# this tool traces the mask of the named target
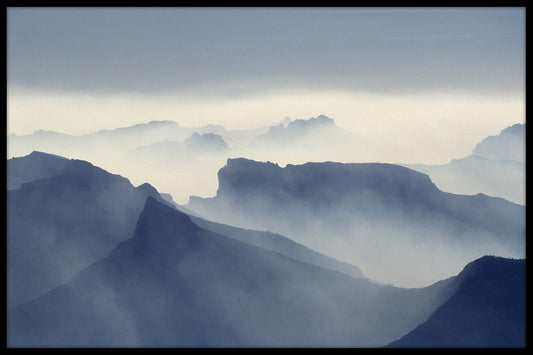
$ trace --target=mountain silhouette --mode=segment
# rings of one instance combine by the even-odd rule
[[[335,259],[315,251],[307,247],[281,235],[264,231],[245,229],[215,222],[204,219],[184,206],[175,203],[170,194],[160,193],[160,196],[167,202],[179,211],[189,216],[194,223],[202,228],[215,233],[273,251],[300,261],[319,266],[328,269],[341,272],[355,278],[363,278],[365,277],[359,267]]]
[[[457,276],[458,288],[454,295],[442,305],[424,322],[399,340],[391,343],[388,347],[496,347],[500,348],[513,347],[525,347],[526,343],[526,306],[525,259],[507,259],[487,256],[474,261],[466,266],[462,272]]]
[[[20,188],[22,184],[30,182],[39,179],[59,175],[65,168],[70,160],[60,156],[34,151],[26,157],[13,158],[7,161],[7,190],[11,190]]]
[[[366,270],[387,267],[383,274],[401,271],[394,265],[401,262],[407,267],[400,255],[410,255],[412,271],[426,277],[414,261],[426,258],[425,249],[434,256],[433,263],[440,264],[439,258],[450,261],[446,266],[455,265],[454,270],[474,259],[489,253],[504,256],[521,257],[525,252],[525,207],[504,200],[483,195],[458,195],[440,191],[426,175],[398,165],[373,163],[348,164],[329,162],[287,166],[282,168],[276,164],[242,159],[228,159],[226,166],[218,172],[219,186],[214,198],[190,198],[187,207],[212,221],[278,233],[333,257],[362,267],[368,277]],[[386,261],[378,263],[378,255]]]
[[[515,124],[504,129],[497,135],[493,136],[489,136],[476,145],[473,151],[474,155],[480,156],[492,159],[503,160],[512,160],[521,162],[525,162],[525,139],[526,123],[522,124]]]
[[[420,329],[451,326],[446,321],[455,317],[463,323],[450,333],[461,331],[465,337],[472,335],[468,344],[458,336],[455,343],[446,342],[443,346],[522,346],[520,335],[525,305],[523,272],[507,259],[484,257],[468,265],[460,274],[421,288],[402,288],[378,284],[360,276],[358,268],[328,257],[280,235],[224,225],[180,212],[169,195],[164,198],[148,183],[135,187],[125,178],[107,172],[86,162],[35,152],[27,157],[7,160],[8,166],[25,167],[24,181],[19,188],[8,191],[7,211],[8,281],[7,339],[9,347],[130,347],[203,346],[259,347],[345,346],[372,347],[411,341],[410,346],[426,346],[414,337]],[[407,207],[421,184],[423,191],[434,191],[424,174],[417,174],[412,186],[388,187],[387,194],[401,194],[386,202],[393,206],[397,198]],[[263,168],[262,175],[277,165],[237,160],[237,166],[256,165]],[[297,190],[307,203],[322,193],[312,184],[316,191]],[[502,200],[473,195],[480,204]],[[250,174],[232,188],[238,189],[250,183]],[[408,169],[396,167],[406,180],[411,174]],[[383,184],[370,173],[367,184]],[[319,202],[310,205],[316,212],[325,213]],[[294,189],[294,182],[285,177],[281,181]],[[499,332],[492,342],[485,341],[493,331]],[[429,339],[439,340],[438,335],[427,331]],[[275,181],[277,174],[268,174],[263,178]],[[330,181],[326,175],[317,181]]]
[[[199,226],[207,230],[238,240],[273,251],[300,261],[319,266],[336,271],[342,272],[354,278],[364,278],[362,271],[356,266],[343,262],[337,260],[315,251],[305,246],[295,242],[281,235],[273,233],[248,229],[244,229],[236,227],[213,222],[189,214],[192,221]]]
[[[227,164],[218,172],[219,186],[216,197],[209,199],[191,198],[191,207],[197,202],[208,208],[210,203],[227,202],[235,208],[252,216],[254,212],[261,212],[255,202],[259,200],[263,204],[280,208],[282,212],[272,211],[275,218],[291,206],[301,205],[309,211],[319,215],[325,210],[340,208],[369,217],[378,217],[392,215],[400,211],[405,218],[430,218],[430,214],[440,214],[443,218],[459,221],[486,232],[511,232],[512,238],[523,232],[523,225],[514,222],[523,222],[524,211],[522,207],[501,199],[493,198],[480,194],[474,196],[453,194],[442,192],[433,184],[428,176],[407,168],[392,164],[370,163],[348,164],[328,162],[320,163],[308,163],[301,165],[287,165],[284,169],[273,163],[263,163],[241,158],[239,159],[228,159]]]
[[[409,168],[428,174],[440,189],[453,193],[470,194],[483,193],[491,196],[500,197],[519,204],[525,205],[525,124],[516,124],[503,130],[496,136],[489,136],[475,146],[471,155],[460,159],[453,159],[450,163],[442,165],[412,164],[401,164]]]
[[[8,292],[8,306],[29,300],[65,282],[77,272],[107,253],[121,241],[131,235],[138,216],[142,210],[146,196],[158,196],[157,191],[147,183],[136,188],[126,179],[120,176],[111,174],[85,161],[66,159],[56,156],[39,152],[35,152],[25,157],[7,160],[8,181],[25,181],[20,188],[7,191],[7,202]]]
[[[400,337],[421,322],[453,292],[451,279],[423,289],[405,289],[379,285],[316,266],[200,228],[188,216],[152,197],[148,196],[132,237],[123,241],[107,255],[78,273],[66,283],[33,300],[8,310],[8,346],[23,347],[92,346],[158,346],[382,346]]]
[[[227,150],[228,146],[221,136],[211,133],[207,133],[201,134],[194,132],[191,136],[184,141],[184,145],[188,150],[197,152],[214,151]]]
[[[306,134],[312,133],[315,131],[333,129],[333,130],[338,129],[335,125],[334,120],[324,115],[320,115],[317,117],[312,117],[307,120],[298,119],[270,127],[269,131],[265,134],[258,137],[257,136],[256,143],[271,141],[278,143],[287,143],[295,140],[296,139],[304,138]]]
[[[212,158],[212,155],[218,155],[227,153],[229,147],[220,135],[209,133],[200,134],[195,132],[183,141],[171,140],[166,140],[143,146],[138,147],[128,152],[124,158],[126,161],[137,162],[140,160],[145,161],[149,161],[153,164],[158,163],[164,166],[171,166],[186,163],[193,163],[197,159]]]
[[[81,135],[72,135],[51,131],[44,131],[40,130],[28,135],[9,134],[8,139],[8,152],[10,157],[24,156],[35,150],[61,155],[68,151],[70,156],[80,159],[86,159],[90,160],[101,159],[102,154],[110,155],[116,158],[121,158],[126,152],[136,148],[167,140],[174,141],[182,141],[195,132],[204,133],[218,133],[226,131],[221,126],[209,125],[199,128],[184,127],[173,121],[150,121],[150,122],[112,129],[107,129]]]
[[[282,123],[270,127],[267,132],[256,137],[250,144],[239,151],[239,156],[263,160],[296,162],[305,161],[328,160],[336,158],[350,159],[352,152],[360,147],[362,139],[354,133],[336,126],[335,120],[324,115],[307,119],[286,120]]]

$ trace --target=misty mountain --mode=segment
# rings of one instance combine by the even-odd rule
[[[492,159],[503,160],[512,160],[521,162],[525,162],[525,143],[526,125],[525,124],[518,124],[505,128],[497,135],[493,136],[489,136],[476,145],[472,153],[475,155]]]
[[[8,310],[8,346],[23,347],[98,346],[382,346],[402,336],[425,320],[431,312],[448,299],[455,290],[452,278],[423,289],[404,289],[374,284],[365,279],[355,279],[344,274],[301,262],[272,251],[235,240],[199,227],[186,215],[152,197],[148,197],[136,225],[132,238],[125,240],[105,256],[78,273],[66,283],[33,300]]]
[[[11,190],[20,188],[22,184],[30,182],[35,180],[58,175],[63,171],[70,162],[70,160],[60,156],[34,151],[32,153],[24,157],[14,158],[7,160],[7,190]]]
[[[212,221],[278,233],[337,259],[361,266],[367,275],[367,270],[375,271],[381,268],[384,276],[399,273],[427,278],[426,272],[415,265],[425,263],[435,264],[436,270],[441,270],[441,278],[467,262],[491,252],[501,256],[523,257],[525,250],[525,208],[507,201],[483,195],[457,195],[440,191],[426,175],[398,165],[373,163],[347,164],[329,162],[287,166],[282,168],[276,164],[258,162],[245,159],[229,159],[225,167],[218,172],[219,188],[214,198],[191,198],[187,207]],[[412,270],[403,270],[411,264]]]
[[[21,187],[7,191],[8,302],[10,306],[30,300],[67,281],[76,273],[107,253],[119,243],[130,236],[134,229],[135,223],[142,209],[147,196],[158,196],[158,192],[148,184],[135,187],[126,179],[120,176],[111,174],[85,161],[73,160],[39,152],[34,152],[26,157],[7,159],[8,185]]]
[[[200,134],[195,132],[184,141],[166,140],[148,145],[138,147],[130,151],[125,155],[124,159],[129,160],[136,161],[140,159],[147,160],[153,162],[160,162],[164,164],[175,164],[199,158],[198,155],[203,155],[203,159],[210,154],[222,154],[228,151],[228,146],[221,136],[209,133]]]
[[[227,150],[228,146],[221,136],[211,133],[200,134],[195,132],[184,141],[184,145],[188,150],[193,151],[201,152],[222,151]]]
[[[197,225],[207,230],[244,242],[267,249],[303,262],[319,266],[328,269],[341,272],[355,278],[364,278],[362,271],[356,266],[336,260],[293,241],[281,235],[273,233],[239,228],[209,221],[193,215],[188,214],[192,221]],[[183,207],[179,206],[178,210]]]
[[[360,137],[350,131],[337,127],[334,120],[324,115],[320,115],[305,120],[301,119],[292,120],[288,119],[278,125],[271,126],[267,132],[257,137],[246,147],[239,152],[240,156],[263,160],[299,162],[303,161],[337,159],[349,159],[351,153],[362,141]]]
[[[428,174],[438,187],[443,190],[454,193],[467,194],[472,194],[483,193],[492,196],[501,197],[518,204],[525,205],[525,183],[526,185],[525,163],[513,160],[496,160],[475,155],[471,155],[461,159],[453,159],[449,164],[439,165],[409,164],[404,166],[423,173]]]
[[[275,126],[270,127],[268,132],[256,138],[255,143],[258,144],[265,143],[270,141],[279,144],[285,144],[294,142],[296,140],[305,138],[306,135],[310,133],[314,133],[321,130],[336,130],[340,129],[336,127],[333,119],[323,115],[319,115],[318,117],[312,117],[307,120],[299,119],[292,121],[288,121]]]
[[[357,266],[342,262],[315,251],[305,246],[295,242],[281,235],[269,232],[240,228],[233,226],[217,223],[201,218],[200,216],[184,206],[180,205],[175,202],[170,194],[160,193],[160,196],[168,203],[179,211],[189,216],[194,223],[202,228],[225,236],[234,239],[270,250],[303,262],[319,266],[328,269],[341,272],[355,278],[364,278],[364,274]]]
[[[106,130],[102,130],[82,135],[69,135],[51,131],[37,131],[31,134],[19,136],[14,134],[8,136],[8,150],[9,156],[24,156],[35,150],[61,155],[67,155],[81,159],[100,159],[102,154],[120,158],[124,153],[137,147],[147,145],[166,140],[182,141],[191,136],[194,132],[205,133],[224,132],[224,127],[212,125],[196,128],[180,126],[176,121],[151,121],[146,123]]]
[[[25,135],[9,134],[7,140],[7,151],[8,157],[17,157],[29,155],[33,151],[39,151],[48,152],[61,155],[69,155],[79,140],[79,136],[66,134],[53,131],[42,130],[38,130],[31,134]]]
[[[407,167],[428,174],[439,188],[452,193],[471,194],[482,193],[492,196],[500,197],[525,206],[525,124],[516,124],[503,130],[496,136],[489,136],[475,146],[471,155],[461,159],[453,159],[450,163],[442,165],[412,164],[401,164]]]
[[[464,269],[455,279],[459,284],[456,293],[442,305],[424,322],[399,340],[391,343],[388,347],[526,347],[526,302],[525,259],[517,260],[486,256],[467,265]]]

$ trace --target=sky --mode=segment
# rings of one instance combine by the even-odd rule
[[[162,119],[173,120],[185,126],[200,126],[210,123],[223,125],[229,129],[248,129],[278,123],[286,117],[307,118],[324,114],[335,119],[337,125],[376,140],[388,140],[415,136],[420,138],[420,150],[427,144],[454,146],[455,151],[429,157],[420,163],[440,163],[469,152],[478,141],[515,123],[525,123],[525,8],[285,8],[7,8],[8,133],[29,134],[38,129],[54,130],[65,133],[81,134]]]

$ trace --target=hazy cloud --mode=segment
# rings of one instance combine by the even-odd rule
[[[297,84],[302,86],[380,91],[423,91],[431,89],[490,91],[522,91],[524,86],[525,62],[525,9],[517,8],[304,8],[52,8],[10,8],[8,12],[8,76],[10,85],[82,91],[137,92],[188,91],[192,89],[211,95],[233,95]]]

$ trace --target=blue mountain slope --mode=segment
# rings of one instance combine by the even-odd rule
[[[294,258],[294,259],[344,273],[355,278],[362,278],[365,277],[359,267],[343,262],[336,260],[293,241],[281,235],[268,232],[239,228],[209,221],[193,215],[189,215],[194,223],[207,230],[254,245]]]
[[[404,334],[425,319],[446,297],[447,283],[420,290],[412,290],[376,285],[364,279],[354,279],[346,275],[312,265],[202,229],[187,216],[149,196],[132,238],[123,242],[103,258],[79,273],[67,283],[32,301],[10,309],[8,316],[8,346],[266,346],[381,346]]]
[[[55,155],[35,151],[27,156],[23,157],[12,158],[7,161],[7,190],[11,190],[20,188],[22,184],[39,179],[53,176],[61,173],[69,162],[69,159]]]
[[[32,172],[26,178],[34,179],[7,193],[8,302],[10,306],[29,300],[65,282],[77,272],[104,255],[132,233],[136,221],[147,196],[158,196],[157,190],[145,184],[136,188],[125,178],[111,174],[85,161],[65,159],[43,153],[34,153],[26,157],[8,160],[8,171],[14,172],[18,167],[11,168],[13,162]]]
[[[398,340],[389,344],[389,347],[526,347],[526,303],[525,260],[508,259],[486,256],[467,265],[461,273],[457,276],[458,288],[455,294],[432,314],[429,319]]]

